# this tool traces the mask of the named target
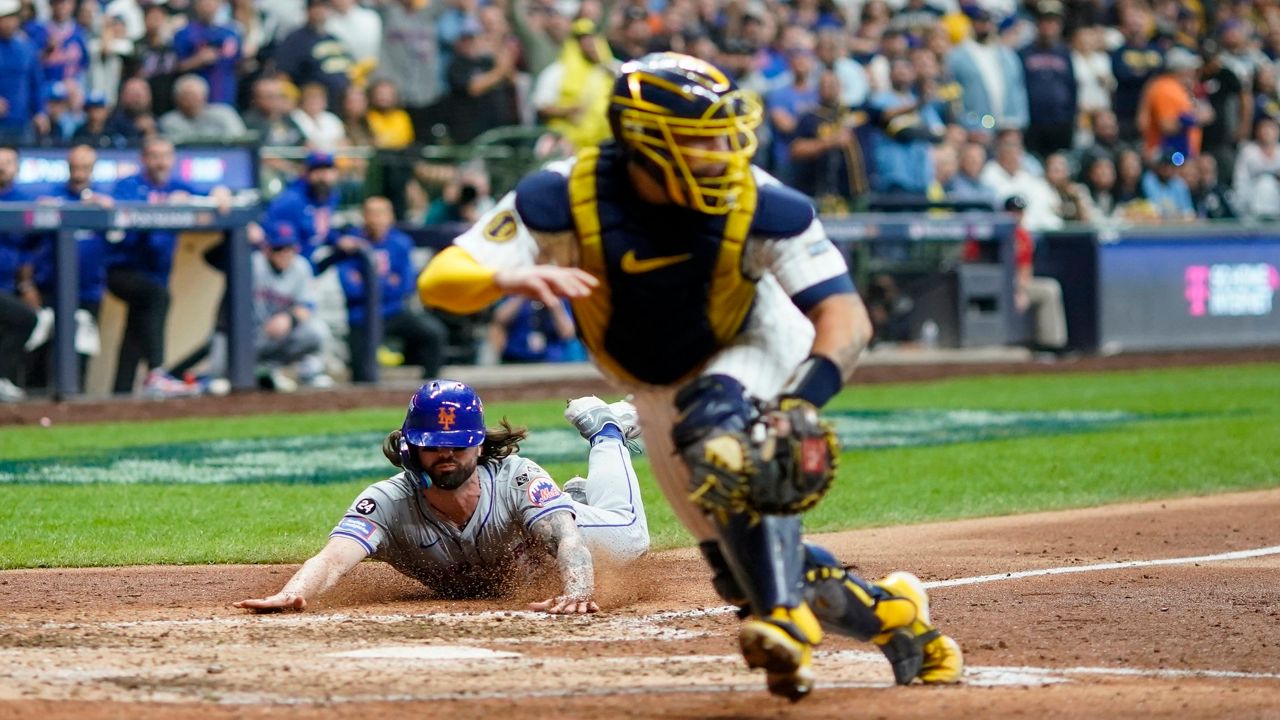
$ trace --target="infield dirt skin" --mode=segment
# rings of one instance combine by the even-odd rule
[[[765,694],[762,676],[748,672],[736,656],[737,617],[722,609],[693,550],[654,553],[629,569],[602,571],[599,614],[586,618],[552,618],[523,612],[524,603],[550,591],[533,586],[496,601],[441,601],[380,563],[364,563],[333,592],[302,612],[255,616],[228,606],[235,600],[273,593],[297,566],[232,566],[10,571],[0,574],[0,717],[155,718],[343,718],[380,716],[462,718],[740,718],[1149,717],[1280,718],[1280,553],[1280,498],[1280,489],[1058,512],[839,533],[816,538],[870,579],[901,568],[933,581],[1116,562],[1192,557],[1264,549],[1259,557],[1002,579],[931,589],[934,621],[964,647],[970,671],[963,685],[947,687],[892,687],[887,667],[865,644],[831,635],[817,658],[819,688],[795,705]],[[508,652],[519,656],[476,660],[355,658],[338,654],[441,646]]]

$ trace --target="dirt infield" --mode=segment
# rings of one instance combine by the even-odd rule
[[[508,599],[480,602],[442,602],[382,565],[367,562],[332,595],[318,600],[307,612],[256,616],[227,607],[233,600],[273,592],[295,568],[291,566],[164,567],[0,572],[0,717],[156,718],[359,717],[379,716],[474,718],[628,717],[709,718],[1178,717],[1280,718],[1280,494],[1278,490],[825,535],[821,540],[870,578],[904,567],[933,583],[934,619],[965,647],[969,668],[964,686],[893,688],[887,666],[867,645],[830,637],[817,660],[820,686],[813,696],[794,706],[771,697],[735,654],[736,618],[719,606],[692,551],[663,552],[603,578],[602,614],[582,619],[551,618],[519,610],[546,589],[529,588]],[[428,650],[453,654],[452,660],[414,657]],[[1102,563],[1133,563],[1129,567],[1093,568]]]

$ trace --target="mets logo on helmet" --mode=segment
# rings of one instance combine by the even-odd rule
[[[437,421],[443,430],[450,430],[452,425],[456,422],[455,408],[451,407],[442,407],[438,410],[437,417]]]
[[[548,477],[543,477],[535,480],[531,483],[527,491],[530,502],[536,507],[542,507],[561,496],[561,491],[553,480]]]

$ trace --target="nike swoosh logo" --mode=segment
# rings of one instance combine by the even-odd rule
[[[637,260],[634,250],[628,250],[624,255],[621,262],[621,269],[627,274],[639,274],[646,273],[684,262],[692,258],[691,253],[674,256],[666,256]]]

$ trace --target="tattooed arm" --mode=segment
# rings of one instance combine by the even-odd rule
[[[535,522],[531,529],[534,535],[547,551],[556,559],[563,582],[563,594],[547,600],[530,604],[528,609],[557,614],[572,614],[598,612],[599,607],[592,599],[594,591],[594,571],[591,555],[575,522],[571,512],[554,512]]]

